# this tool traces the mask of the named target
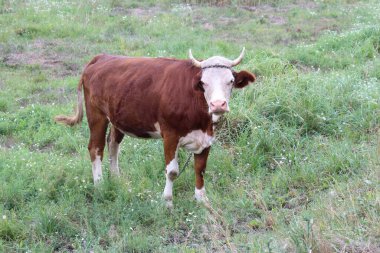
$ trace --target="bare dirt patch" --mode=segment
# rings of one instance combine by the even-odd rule
[[[339,238],[335,239],[334,243],[340,250],[340,252],[355,253],[371,253],[380,252],[380,245],[371,242],[359,241],[350,240],[346,238]]]
[[[55,77],[62,77],[79,74],[81,67],[76,63],[74,63],[74,59],[78,56],[66,52],[68,51],[71,52],[74,50],[64,50],[68,45],[61,41],[49,41],[41,39],[37,39],[31,43],[26,46],[24,50],[17,51],[4,54],[1,60],[5,65],[9,67],[32,66],[39,66],[43,70],[47,70],[51,72]],[[57,47],[63,47],[63,50],[57,51]]]
[[[276,6],[268,4],[264,4],[251,6],[245,6],[243,5],[240,7],[246,10],[254,12],[271,13],[287,12],[292,9],[298,7],[305,9],[310,9],[308,10],[314,9],[319,5],[313,1],[295,1],[295,2],[291,4],[287,4],[284,6]]]
[[[153,17],[162,13],[165,11],[158,6],[154,6],[147,8],[142,8],[138,7],[134,8],[127,8],[120,6],[117,7],[114,7],[111,11],[111,15],[118,16],[129,16],[138,17],[144,19],[148,19]]]
[[[278,25],[283,25],[287,23],[286,17],[285,19],[282,15],[291,9],[288,7],[281,7],[283,8],[277,7],[273,7],[269,5],[261,5],[259,6],[242,6],[241,8],[248,11],[253,12],[259,16],[262,17],[262,20],[265,19],[271,24]]]
[[[50,142],[48,143],[47,143],[41,146],[37,145],[36,144],[31,146],[30,149],[31,151],[44,153],[48,153],[52,152],[55,146],[54,147],[54,143]]]
[[[295,1],[294,3],[274,5],[267,4],[251,5],[242,5],[236,6],[243,15],[234,16],[229,14],[223,15],[223,10],[227,5],[221,6],[220,16],[209,17],[207,12],[203,7],[190,5],[192,19],[194,24],[199,24],[205,31],[214,31],[214,36],[221,40],[239,44],[245,44],[249,42],[259,45],[277,44],[286,45],[298,43],[301,41],[315,41],[317,37],[326,30],[338,30],[341,25],[337,26],[339,23],[338,19],[324,17],[318,14],[320,11],[318,3],[307,1]],[[315,16],[302,24],[297,20],[301,18],[297,15],[308,15],[307,12]],[[243,29],[239,36],[226,32],[236,30]],[[292,16],[294,11],[295,18]]]
[[[177,230],[169,233],[167,239],[165,240],[165,244],[167,245],[178,244],[189,243],[189,241],[192,242],[195,240],[197,240],[192,232],[192,228],[190,228],[185,222],[181,223]]]
[[[151,17],[159,14],[163,12],[163,10],[156,6],[155,7],[147,8],[139,8],[129,9],[128,12],[131,15],[142,17]]]
[[[9,136],[6,137],[2,140],[0,142],[0,147],[6,149],[13,149],[16,145],[16,141],[13,137]]]

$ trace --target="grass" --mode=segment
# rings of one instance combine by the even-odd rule
[[[380,237],[379,175],[380,57],[380,4],[376,1],[207,1],[192,1],[191,5],[167,1],[5,1],[0,3],[0,252],[225,252],[378,252]],[[202,208],[192,198],[194,183],[192,169],[187,169],[174,185],[175,208],[171,213],[167,211],[160,197],[165,183],[162,142],[126,138],[121,146],[120,165],[122,173],[120,179],[108,178],[98,187],[93,187],[87,146],[89,131],[85,121],[78,127],[68,128],[55,124],[52,119],[56,114],[71,113],[75,100],[75,90],[82,67],[95,55],[102,52],[140,56],[186,57],[190,47],[197,58],[204,58],[218,54],[235,58],[243,45],[247,48],[246,57],[238,69],[248,69],[257,75],[258,81],[246,89],[233,94],[230,114],[224,118],[217,134],[217,143],[213,146],[206,173],[206,186],[212,206]],[[180,157],[183,164],[187,154],[181,151]],[[109,162],[105,158],[104,166],[108,175]]]

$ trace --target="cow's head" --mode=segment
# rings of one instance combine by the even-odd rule
[[[233,87],[238,88],[243,88],[251,82],[255,82],[255,77],[252,73],[245,71],[235,72],[232,68],[240,63],[243,58],[245,49],[244,47],[239,57],[234,60],[230,60],[220,56],[215,56],[202,61],[196,60],[193,56],[191,50],[189,50],[189,57],[194,65],[202,69],[201,75],[199,81],[196,85],[196,89],[203,91],[209,108],[209,113],[219,115],[229,111],[229,100],[231,93]]]

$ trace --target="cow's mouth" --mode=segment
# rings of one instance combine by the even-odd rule
[[[225,113],[229,112],[229,110],[224,110],[220,109],[218,110],[214,110],[210,111],[210,113],[216,115],[216,116],[220,116],[224,114]]]

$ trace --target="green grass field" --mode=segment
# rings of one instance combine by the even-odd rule
[[[192,1],[188,4],[166,0],[152,1],[93,0],[89,1],[22,1],[0,0],[0,252],[353,252],[380,252],[380,149],[379,145],[380,103],[380,2],[376,0],[360,1],[355,0],[211,1]],[[104,160],[105,180],[98,188],[93,186],[90,160],[87,149],[89,132],[86,120],[77,127],[70,128],[54,123],[53,117],[58,114],[71,114],[76,101],[76,86],[84,65],[96,54],[103,53],[141,56],[186,58],[190,47],[195,57],[203,59],[217,54],[235,59],[244,45],[247,50],[245,59],[238,69],[247,69],[257,75],[257,81],[248,88],[234,92],[229,115],[224,117],[210,156],[205,177],[206,188],[213,212],[193,200],[194,176],[192,168],[188,168],[174,184],[174,209],[169,213],[161,197],[165,182],[162,140],[123,139],[120,157],[121,178],[108,178],[107,152]],[[180,152],[181,165],[188,154]]]

